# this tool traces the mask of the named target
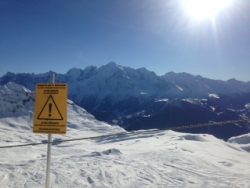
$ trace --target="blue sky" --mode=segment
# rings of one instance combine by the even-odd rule
[[[83,68],[89,65],[100,66],[114,60],[118,64],[135,68],[144,67],[155,72],[160,75],[170,71],[181,72],[186,72],[211,78],[226,80],[230,78],[236,78],[240,80],[250,81],[250,0],[233,0],[234,2],[229,8],[224,10],[217,16],[214,24],[206,20],[199,22],[190,19],[180,5],[182,0],[48,0],[0,0],[0,76],[8,71],[13,72],[29,72],[40,73],[52,70],[63,74],[73,67]]]

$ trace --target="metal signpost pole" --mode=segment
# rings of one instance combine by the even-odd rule
[[[51,158],[51,154],[52,136],[49,132],[48,136],[48,140],[47,151],[47,158],[46,173],[46,187],[44,188],[50,188],[50,170]],[[55,73],[52,73],[52,84],[56,83],[55,82]]]
[[[51,139],[51,134],[48,134],[48,138],[47,153],[47,159],[46,174],[46,188],[49,188],[50,186],[50,171],[51,155],[51,143],[52,137]]]

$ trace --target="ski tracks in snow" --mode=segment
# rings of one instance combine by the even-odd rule
[[[236,150],[226,143],[211,136],[205,135],[190,135],[168,131],[160,131],[152,130],[150,131],[124,134],[119,136],[110,136],[99,139],[86,141],[80,141],[76,144],[72,143],[62,143],[52,147],[52,155],[51,180],[53,188],[77,188],[81,187],[94,188],[160,188],[171,187],[175,188],[190,187],[231,187],[248,188],[250,185],[249,175],[250,157],[248,153],[240,149]],[[36,188],[44,187],[46,158],[44,154],[47,148],[43,146],[29,147],[21,149],[16,148],[9,151],[0,157],[0,185],[7,188]]]

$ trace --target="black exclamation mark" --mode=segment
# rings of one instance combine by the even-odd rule
[[[52,108],[52,104],[50,102],[49,104],[49,117],[53,116],[52,115],[51,112]]]

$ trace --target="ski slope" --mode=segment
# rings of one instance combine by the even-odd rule
[[[67,142],[52,146],[51,186],[56,188],[69,187],[107,188],[114,187],[128,188],[155,187],[200,187],[250,187],[250,153],[244,150],[237,144],[228,143],[218,139],[210,135],[196,135],[166,131],[148,130],[150,131],[127,133],[119,136],[109,136],[98,139],[73,142]],[[36,187],[44,187],[45,179],[46,153],[46,144],[37,146],[29,146],[21,148],[9,148],[1,149],[0,162],[0,186],[6,188],[23,187],[27,188]],[[1,145],[6,144],[1,139]]]

